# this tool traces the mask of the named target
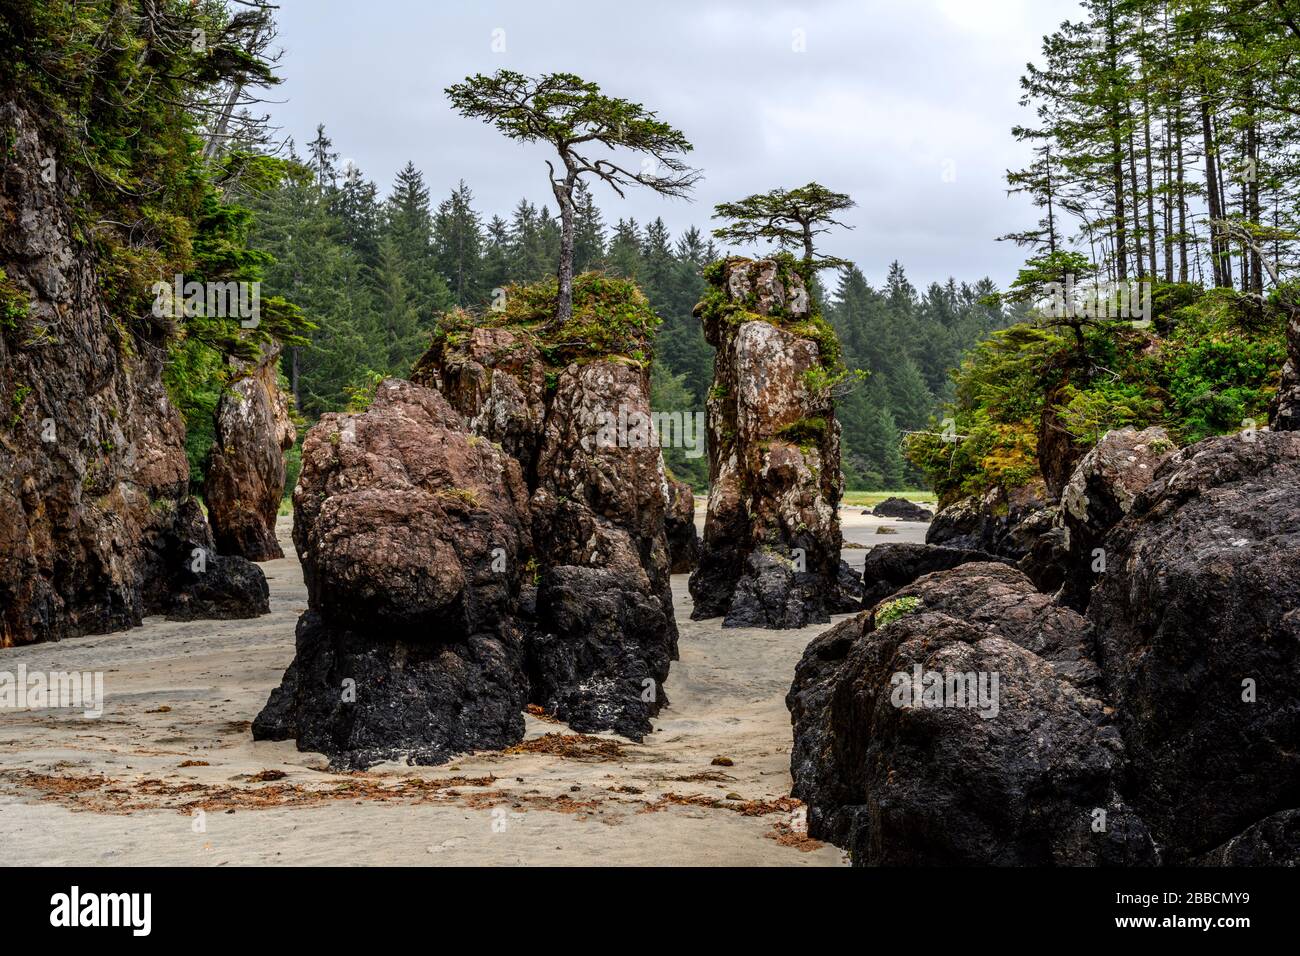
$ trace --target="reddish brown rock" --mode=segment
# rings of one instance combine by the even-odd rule
[[[216,546],[221,553],[238,555],[256,562],[284,557],[275,535],[276,516],[284,494],[285,472],[283,452],[291,448],[297,436],[286,399],[276,383],[278,349],[265,354],[257,365],[248,369],[223,393],[216,411],[215,440],[210,453],[204,493]]]
[[[69,205],[79,190],[69,164],[59,164],[52,182],[44,174],[55,151],[33,112],[14,101],[0,104],[0,129],[6,130],[7,153],[0,182],[0,291],[4,308],[0,318],[0,424],[0,647],[129,628],[153,613],[252,615],[265,610],[265,582],[258,568],[242,566],[238,558],[202,563],[203,572],[190,571],[191,551],[207,548],[210,532],[189,495],[183,424],[162,383],[162,358],[171,328],[150,316],[112,316],[102,300],[96,253],[78,237],[83,229]]]
[[[695,505],[693,488],[685,482],[669,476],[666,483],[667,507],[665,518],[666,532],[670,558],[670,573],[691,573],[698,561],[700,543],[698,531],[695,522]]]
[[[829,613],[852,605],[841,594],[839,553],[842,541],[837,510],[841,492],[839,429],[827,380],[834,375],[832,356],[823,355],[821,343],[834,334],[814,320],[804,282],[785,260],[730,259],[714,270],[715,286],[696,309],[704,324],[706,338],[716,349],[714,381],[708,401],[710,473],[710,494],[699,564],[690,581],[696,619],[725,615],[724,626],[795,627],[829,619]]]
[[[644,426],[649,420],[650,335],[657,320],[633,284],[586,274],[575,281],[575,317],[564,329],[550,325],[554,299],[544,285],[509,291],[512,310],[480,317],[464,328],[465,316],[448,316],[448,328],[416,366],[414,377],[443,391],[474,433],[496,443],[521,462],[529,493],[537,588],[527,616],[527,662],[531,700],[579,730],[612,730],[638,740],[652,729],[650,720],[666,702],[662,684],[677,653],[677,631],[672,608],[666,528],[666,478],[658,445]]]
[[[253,726],[257,739],[296,739],[300,748],[323,751],[340,765],[359,766],[400,756],[418,763],[437,763],[463,750],[505,747],[521,739],[528,688],[518,604],[532,553],[527,494],[518,462],[484,439],[466,432],[461,418],[437,392],[405,382],[385,380],[364,414],[325,414],[304,441],[302,473],[295,494],[295,539],[309,593],[309,611],[299,623],[296,658]]]
[[[446,335],[420,359],[412,373],[412,381],[439,390],[466,420],[469,430],[501,445],[504,450],[519,460],[526,476],[534,473],[545,417],[546,395],[546,368],[535,342],[521,331],[475,325]]]

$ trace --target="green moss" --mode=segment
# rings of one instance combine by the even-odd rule
[[[24,383],[19,383],[16,387],[11,400],[13,410],[13,414],[11,420],[11,427],[16,429],[21,421],[23,406],[32,391],[31,386]]]
[[[875,613],[875,625],[877,629],[882,628],[896,620],[908,614],[914,613],[922,607],[922,602],[918,597],[910,596],[896,599],[883,604]]]
[[[476,491],[464,488],[451,487],[438,490],[437,495],[445,500],[459,502],[474,508],[480,508],[480,500]]]
[[[4,270],[0,268],[0,329],[7,331],[16,331],[23,320],[27,318],[30,310],[30,301],[28,297],[7,275]]]
[[[802,280],[809,295],[809,312],[796,318],[784,305],[766,314],[758,313],[757,292],[750,292],[743,301],[732,300],[724,286],[725,277],[733,266],[755,261],[741,257],[733,257],[712,262],[701,271],[709,285],[694,311],[701,319],[735,325],[750,321],[764,321],[817,344],[821,368],[829,375],[833,384],[862,376],[858,372],[848,370],[843,363],[842,349],[835,330],[822,314],[820,304],[813,295],[811,277],[804,274],[803,264],[788,253],[779,253],[769,258],[776,263],[778,279],[788,287],[792,278],[797,275]]]
[[[536,347],[547,368],[547,390],[554,390],[559,371],[573,363],[608,360],[622,361],[637,367],[649,367],[654,335],[661,321],[634,282],[589,271],[574,278],[572,317],[561,326],[555,320],[558,283],[553,277],[533,284],[507,286],[504,297],[504,308],[479,314],[457,309],[442,315],[434,340],[441,340],[446,351],[454,351],[466,341],[472,328],[502,328]]]
[[[825,439],[828,429],[828,424],[825,418],[815,417],[802,419],[785,426],[776,433],[778,438],[800,446],[809,445],[818,445]]]

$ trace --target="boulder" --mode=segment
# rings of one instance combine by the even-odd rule
[[[463,420],[436,391],[391,379],[381,383],[369,408],[360,414],[324,414],[303,443],[303,467],[295,494],[295,539],[308,590],[309,611],[300,619],[295,659],[254,725],[255,739],[295,739],[300,749],[320,750],[340,766],[359,766],[404,755],[415,763],[437,763],[466,750],[509,746],[523,737],[522,710],[528,697],[520,607],[522,584],[533,555],[527,492],[518,462],[486,440],[465,431]]]
[[[872,513],[876,516],[893,518],[906,521],[927,522],[934,518],[934,512],[905,499],[897,497],[889,497],[875,506]]]
[[[1058,516],[1058,524],[1065,532],[1061,539],[1065,552],[1065,566],[1060,600],[1081,611],[1087,607],[1090,591],[1104,565],[1102,544],[1107,533],[1130,509],[1138,493],[1151,483],[1159,466],[1172,454],[1176,447],[1162,427],[1150,427],[1143,430],[1124,428],[1110,431],[1080,460],[1063,491]]]
[[[189,579],[190,550],[211,543],[204,517],[188,492],[189,474],[182,419],[163,385],[163,357],[174,327],[153,315],[114,315],[105,302],[99,258],[85,231],[75,163],[49,164],[59,136],[46,133],[46,107],[28,109],[18,98],[0,102],[0,127],[6,131],[6,159],[0,183],[0,459],[0,647],[114,631],[139,625],[147,614],[172,613],[185,616],[257,613],[265,608],[265,581],[258,569],[208,560],[204,578]]]
[[[247,619],[269,613],[269,587],[262,571],[256,564],[240,556],[218,554],[212,533],[196,501],[188,499],[179,506],[174,524],[164,539],[155,545],[154,580],[166,583],[159,590],[164,597],[160,609],[169,620],[224,619]]]
[[[1171,455],[1106,539],[1107,569],[1093,593],[1087,612],[1097,631],[1108,697],[1117,710],[1131,765],[1135,801],[1173,863],[1208,852],[1281,808],[1300,806],[1300,532],[1300,433],[1261,432],[1208,439]]]
[[[998,487],[989,490],[982,498],[966,497],[945,506],[935,515],[927,531],[925,543],[966,550],[979,550],[1016,561],[1023,557],[1033,546],[1042,512],[1049,507],[1044,486],[1041,480],[1010,489]]]
[[[670,560],[670,573],[691,573],[698,561],[700,542],[695,522],[695,506],[693,489],[686,483],[668,475],[666,489],[665,529]]]
[[[794,794],[809,804],[809,834],[849,848],[855,865],[1100,865],[1153,863],[1157,857],[1144,824],[1117,792],[1123,769],[1123,745],[1102,704],[1065,680],[1052,664],[985,625],[922,609],[896,617],[874,631],[854,618],[814,641],[806,653],[789,700],[798,714],[792,764]]]
[[[279,348],[266,351],[254,366],[236,366],[237,379],[222,393],[215,415],[215,439],[210,452],[204,494],[216,546],[223,554],[237,555],[256,562],[284,557],[276,537],[275,525],[286,479],[283,453],[293,446],[297,436],[286,398],[275,382]]]
[[[836,373],[832,330],[813,312],[804,281],[785,259],[759,260],[729,259],[709,269],[712,286],[696,309],[703,322],[706,338],[715,348],[714,383],[708,398],[710,494],[699,563],[689,582],[696,619],[724,616],[724,626],[795,628],[829,620],[829,614],[844,603],[839,592],[841,535],[837,510],[841,493],[840,432],[828,383]]]
[[[1193,865],[1235,867],[1300,867],[1300,809],[1289,809],[1270,815],[1213,850],[1192,860]]]
[[[927,611],[938,611],[958,619],[992,628],[1001,636],[1034,653],[1052,665],[1065,680],[1092,696],[1101,696],[1101,682],[1092,628],[1084,617],[1040,592],[1022,572],[1003,563],[984,561],[963,564],[951,570],[929,574],[894,592],[892,599],[915,597]],[[872,613],[878,613],[883,601]]]
[[[881,600],[924,575],[953,568],[970,562],[993,561],[1004,562],[1008,560],[981,551],[915,543],[891,543],[873,546],[866,554],[862,582],[862,607],[868,610]]]

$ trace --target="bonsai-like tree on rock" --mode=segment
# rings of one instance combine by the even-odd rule
[[[562,325],[572,317],[575,228],[575,190],[581,177],[590,176],[608,183],[621,198],[625,186],[640,185],[670,197],[686,198],[702,174],[683,163],[679,156],[693,149],[683,134],[640,104],[602,94],[598,86],[570,73],[555,73],[533,78],[503,69],[490,76],[478,74],[445,89],[454,108],[464,116],[481,118],[515,141],[551,143],[559,155],[560,171],[548,160],[551,184],[562,217],[556,321]],[[615,158],[589,158],[590,149],[597,146],[645,154],[638,170]]]

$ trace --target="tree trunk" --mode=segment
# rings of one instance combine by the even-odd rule
[[[573,310],[573,288],[575,241],[575,211],[572,194],[576,179],[576,174],[571,168],[563,181],[552,180],[553,191],[560,209],[561,219],[561,233],[560,256],[557,274],[558,286],[556,317],[557,324],[564,325],[571,319]]]
[[[1175,127],[1176,145],[1175,149],[1177,190],[1179,249],[1179,281],[1186,283],[1189,279],[1188,246],[1186,215],[1187,211],[1182,110],[1182,100],[1180,91],[1178,104],[1175,110]]]
[[[1219,255],[1218,230],[1214,223],[1222,218],[1222,211],[1219,202],[1220,194],[1218,186],[1215,157],[1215,148],[1208,99],[1203,90],[1200,102],[1200,107],[1205,168],[1207,200],[1211,217],[1209,247],[1214,287],[1224,286],[1222,263]]]

